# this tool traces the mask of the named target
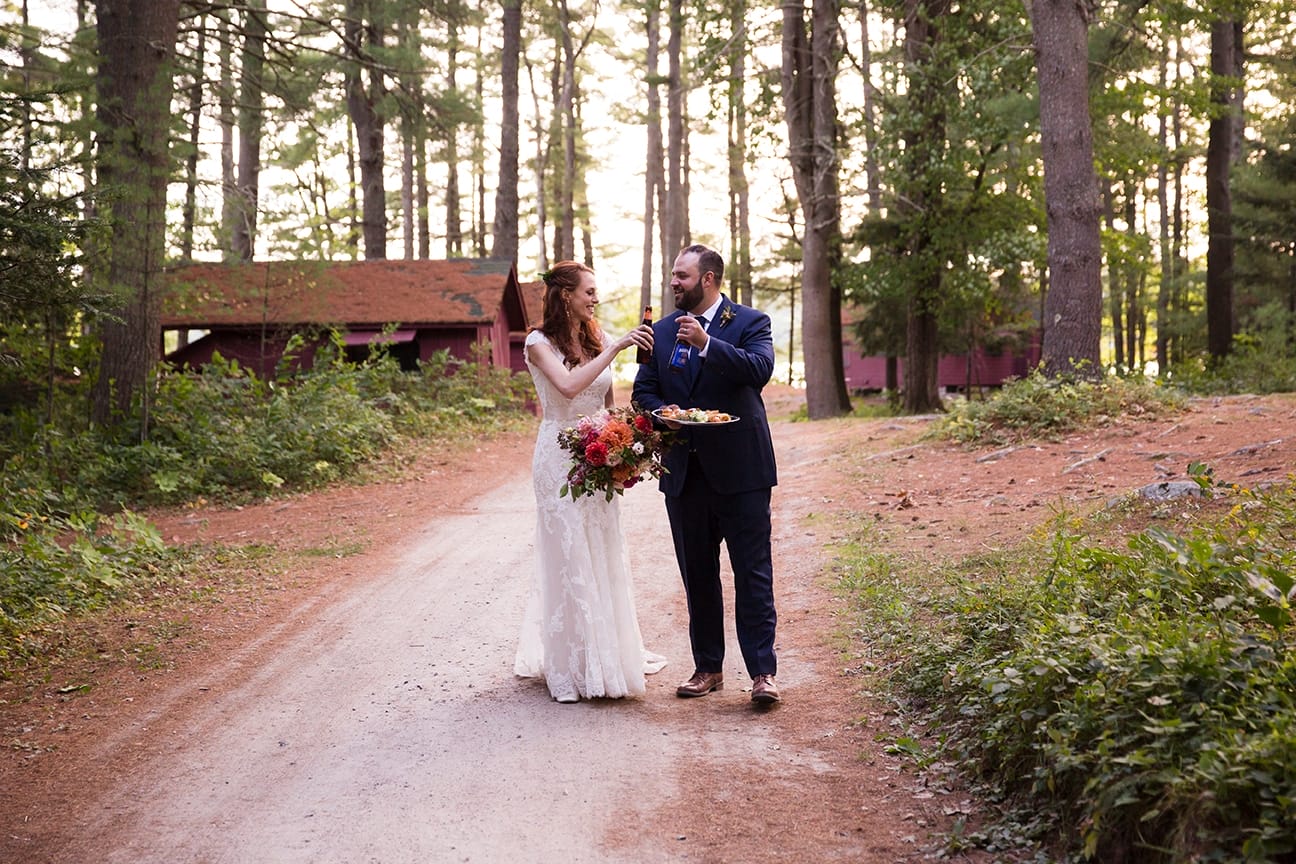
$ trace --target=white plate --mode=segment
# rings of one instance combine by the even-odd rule
[[[660,408],[652,411],[653,416],[664,421],[678,423],[682,425],[705,427],[725,425],[736,422],[740,419],[737,415],[729,415],[729,420],[719,421],[695,421],[676,418],[662,415]]]

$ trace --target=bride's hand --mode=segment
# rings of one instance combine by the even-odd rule
[[[654,344],[652,327],[648,325],[642,324],[621,338],[617,343],[618,352],[633,345],[651,350]]]

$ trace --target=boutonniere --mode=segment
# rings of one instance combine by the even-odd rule
[[[721,313],[719,319],[719,325],[722,327],[731,321],[734,317],[733,306],[726,306]]]

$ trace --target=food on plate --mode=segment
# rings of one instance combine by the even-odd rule
[[[673,405],[662,407],[655,412],[661,419],[684,423],[725,423],[732,422],[735,418],[730,414],[716,410],[693,408],[682,408],[678,406]]]

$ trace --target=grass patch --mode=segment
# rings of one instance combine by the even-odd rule
[[[342,543],[319,547],[309,547],[300,550],[298,554],[310,558],[335,558],[339,559],[361,554],[365,547],[363,543],[356,542]]]

